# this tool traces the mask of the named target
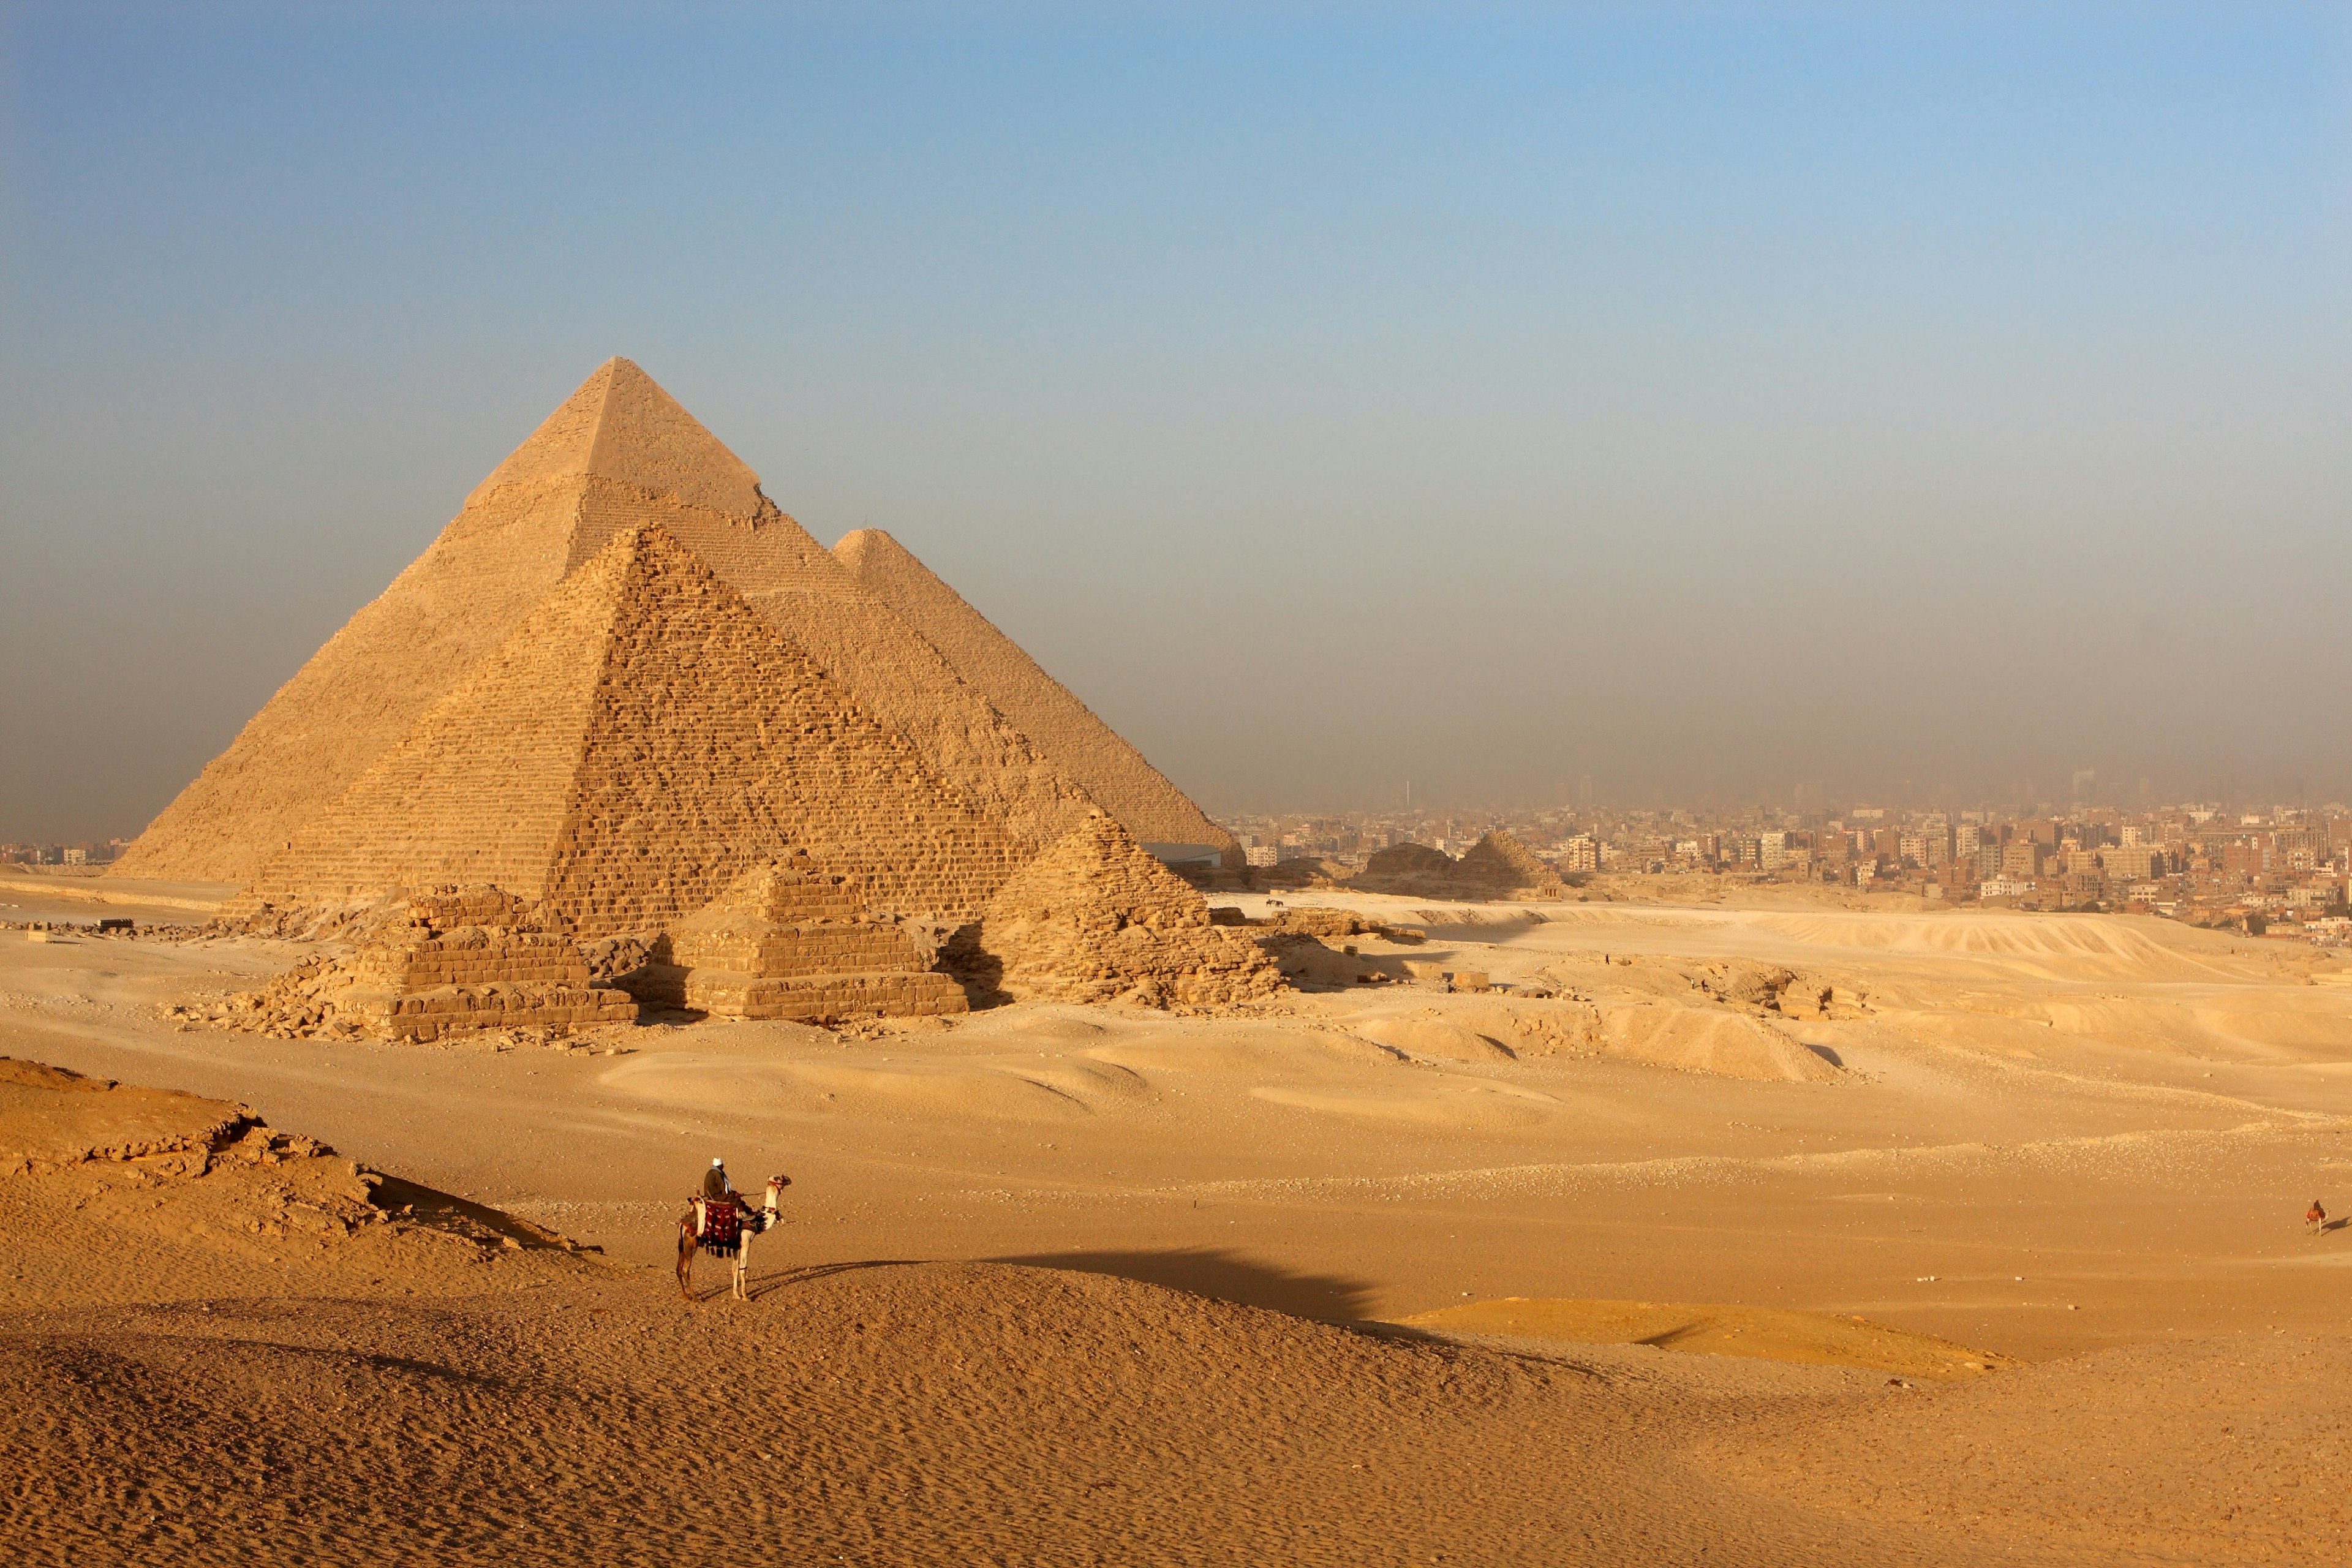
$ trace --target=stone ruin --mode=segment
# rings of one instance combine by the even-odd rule
[[[569,937],[544,930],[525,900],[494,887],[446,887],[390,900],[356,928],[357,946],[344,958],[312,957],[256,993],[234,998],[213,1014],[179,1009],[178,1016],[250,1032],[290,1037],[370,1037],[425,1042],[478,1030],[521,1029],[558,1037],[603,1025],[633,1023],[639,1008],[628,994],[593,981],[586,957]]]
[[[668,940],[667,961],[649,964],[624,982],[643,1003],[732,1018],[779,1019],[822,1025],[864,1017],[934,1016],[967,1011],[965,993],[953,977],[930,971],[934,949],[906,923],[877,916],[856,878],[824,870],[806,852],[795,852],[781,862],[747,873],[709,907],[676,925]]]
[[[1214,923],[1202,896],[1141,848],[1114,818],[1098,815],[1066,837],[1020,872],[992,900],[976,929],[960,932],[947,952],[950,964],[975,983],[1015,998],[1073,1002],[1126,1001],[1151,1006],[1213,1007],[1255,1000],[1282,988],[1280,971],[1251,937]]]

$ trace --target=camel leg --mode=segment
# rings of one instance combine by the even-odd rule
[[[682,1299],[691,1302],[690,1276],[696,1244],[689,1229],[682,1225],[680,1228],[677,1266],[677,1273]]]
[[[738,1247],[733,1265],[732,1282],[732,1295],[735,1300],[748,1300],[747,1285],[749,1248],[751,1232],[747,1226],[739,1234]]]

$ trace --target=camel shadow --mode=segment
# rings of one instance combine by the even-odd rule
[[[913,1260],[893,1259],[866,1259],[794,1266],[751,1276],[746,1281],[747,1300],[757,1301],[774,1292],[842,1274],[869,1269],[904,1267]],[[727,1288],[722,1285],[716,1294],[724,1294]]]

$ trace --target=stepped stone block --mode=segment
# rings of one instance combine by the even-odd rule
[[[565,937],[541,930],[527,902],[496,887],[444,888],[393,900],[363,926],[363,938],[352,954],[339,961],[311,960],[245,1001],[229,1021],[269,1033],[351,1033],[427,1042],[474,1029],[513,1027],[567,1033],[598,1025],[635,1022],[636,1001],[620,990],[595,984],[580,948]]]
[[[649,967],[631,981],[632,989],[646,1002],[726,1016],[825,1024],[860,1016],[933,1016],[967,1010],[963,987],[949,975],[930,972],[930,953],[902,923],[876,918],[856,878],[825,870],[804,851],[795,851],[779,863],[749,872],[702,911],[678,923],[671,938],[669,963]]]

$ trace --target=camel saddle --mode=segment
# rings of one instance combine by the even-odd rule
[[[725,1255],[733,1253],[740,1245],[741,1216],[734,1200],[711,1200],[698,1196],[693,1201],[695,1237],[699,1246],[715,1254]]]

